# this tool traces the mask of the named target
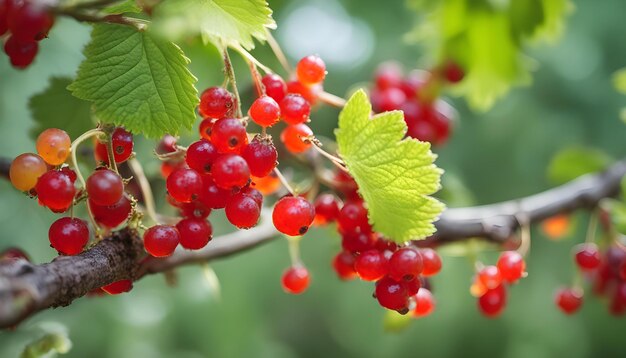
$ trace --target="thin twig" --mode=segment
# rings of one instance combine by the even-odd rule
[[[324,103],[338,108],[342,108],[346,105],[347,101],[345,99],[330,93],[324,91],[320,91],[317,95],[318,99]]]
[[[277,167],[275,167],[274,170],[274,172],[279,179],[283,185],[288,191],[291,195],[295,196],[295,192],[291,186],[288,181]]]
[[[78,178],[83,188],[86,187],[84,178],[78,166],[76,154],[77,147],[85,140],[94,136],[102,135],[106,135],[106,133],[99,129],[91,129],[80,136],[73,141],[71,145],[71,158],[72,164],[76,172]]]
[[[157,213],[155,207],[154,197],[151,188],[150,184],[146,176],[142,166],[136,158],[133,158],[128,161],[128,164],[134,175],[137,180],[140,189],[142,193],[143,200],[145,204],[146,210],[148,215],[155,224],[160,224]]]
[[[239,45],[231,45],[230,47],[240,54],[246,61],[247,62],[255,64],[258,67],[265,73],[268,74],[274,73],[274,71],[270,68],[269,67],[264,65],[251,54],[242,47]]]
[[[236,109],[236,114],[237,118],[243,117],[241,107],[241,101],[239,93],[237,86],[235,74],[230,57],[228,51],[228,47],[223,47],[223,59],[225,66],[225,73],[228,79],[235,96],[236,104],[237,108]]]
[[[266,30],[267,36],[266,36],[268,44],[270,45],[270,47],[283,68],[288,74],[292,74],[293,70],[280,46],[269,30]]]

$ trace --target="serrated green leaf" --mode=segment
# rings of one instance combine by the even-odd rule
[[[337,138],[338,150],[359,187],[359,191],[368,208],[370,221],[376,231],[399,243],[427,237],[435,232],[434,222],[444,208],[443,204],[428,195],[435,193],[440,187],[441,170],[434,165],[435,156],[430,150],[430,144],[409,138],[403,139],[407,129],[401,111],[388,112],[370,117],[371,105],[364,91],[359,89],[349,100],[339,116],[339,126],[335,133]]]
[[[571,0],[543,0],[541,2],[543,18],[532,35],[531,40],[553,42],[560,38],[565,28],[565,21],[569,15],[573,12],[574,6]]]
[[[260,41],[265,41],[267,37],[267,29],[273,29],[277,27],[272,17],[272,11],[265,0],[171,0],[163,2],[155,8],[153,25],[157,31],[171,39],[178,39],[182,37],[200,35],[206,40],[214,41],[218,38],[228,44],[238,44],[247,49],[254,48],[254,38]]]
[[[196,79],[187,68],[188,60],[178,46],[153,35],[149,32],[139,31],[127,26],[104,24],[94,25],[91,40],[84,51],[86,58],[79,67],[77,79],[68,87],[76,97],[94,102],[96,117],[103,122],[123,126],[134,133],[140,133],[152,138],[157,138],[167,133],[175,135],[183,128],[190,129],[196,118],[195,109],[199,101],[194,85]]]
[[[602,151],[594,148],[578,147],[570,147],[559,151],[552,159],[548,167],[548,179],[555,184],[561,184],[574,179],[582,175],[603,170],[613,161],[611,157]]]
[[[31,136],[35,138],[44,130],[48,128],[59,128],[65,130],[71,138],[75,138],[95,126],[91,118],[91,103],[75,97],[67,90],[67,86],[73,81],[68,78],[51,78],[49,85],[44,91],[37,94],[30,98],[29,105],[35,125],[30,132]]]
[[[124,0],[112,4],[102,9],[102,12],[108,14],[113,14],[134,13],[139,13],[143,10],[137,4],[136,0]]]

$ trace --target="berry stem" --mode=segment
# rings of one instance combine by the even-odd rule
[[[133,173],[134,173],[143,196],[147,214],[154,223],[158,225],[160,224],[157,213],[156,214],[154,199],[150,184],[144,172],[143,168],[139,162],[136,158],[133,158],[128,161],[128,164]]]
[[[321,91],[317,96],[322,102],[335,107],[339,108],[343,108],[346,104],[346,100],[345,99],[330,93],[323,91]]]
[[[104,128],[104,129],[107,135],[107,139],[106,143],[107,153],[109,164],[109,168],[115,172],[119,174],[116,161],[115,158],[114,152],[112,135],[114,130],[116,128],[112,126],[108,126]]]
[[[266,39],[270,47],[283,68],[288,74],[292,74],[293,70],[280,46],[269,30],[267,30],[266,33],[267,34]]]
[[[257,96],[260,97],[264,95],[266,95],[266,91],[265,87],[262,82],[261,77],[254,62],[248,61],[248,63],[253,81],[255,85],[256,91],[257,89]]]
[[[293,189],[290,185],[288,181],[280,171],[277,167],[273,169],[274,172],[279,179],[283,185],[288,191],[290,194],[295,196],[295,193]]]
[[[302,266],[302,263],[300,255],[300,242],[302,237],[300,236],[286,236],[287,238],[290,258],[292,266]]]
[[[78,146],[85,140],[94,136],[102,135],[106,135],[106,133],[100,129],[96,128],[97,129],[92,129],[84,133],[73,141],[71,147],[71,157],[72,165],[76,172],[78,178],[83,188],[86,187],[84,178],[82,174],[79,169],[76,157],[76,151]]]
[[[595,238],[598,224],[598,210],[596,207],[590,214],[589,221],[586,236],[585,243],[591,243],[595,242]]]
[[[235,98],[237,107],[236,112],[237,118],[242,118],[241,102],[239,93],[237,87],[236,79],[235,74],[230,57],[228,52],[228,48],[225,46],[223,46],[223,52],[224,70],[233,91]]]
[[[348,170],[345,163],[342,159],[331,154],[325,151],[321,148],[322,144],[315,138],[309,138],[308,141],[313,144],[313,148],[317,151],[323,156],[328,159],[336,166],[347,173],[349,171]]]
[[[265,73],[275,73],[271,69],[263,64],[251,54],[242,47],[239,45],[231,45],[231,48],[237,52],[243,57],[246,62],[254,64],[256,66],[261,69]]]
[[[528,218],[526,214],[520,214],[515,216],[520,226],[520,245],[517,250],[518,253],[524,257],[528,254],[531,244],[531,239],[530,224]]]

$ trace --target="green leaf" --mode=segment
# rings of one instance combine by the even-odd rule
[[[60,128],[66,131],[71,138],[75,138],[95,126],[91,118],[91,103],[80,99],[73,96],[67,89],[72,80],[68,78],[51,78],[49,85],[44,91],[37,94],[30,98],[29,103],[29,107],[36,125],[31,129],[31,135],[34,139],[44,130],[48,128]]]
[[[574,179],[585,174],[601,171],[607,168],[613,160],[610,156],[598,149],[582,147],[570,147],[559,151],[552,159],[548,167],[548,179],[555,184],[561,184]]]
[[[376,231],[399,243],[427,237],[435,232],[434,222],[444,208],[443,204],[428,195],[435,193],[440,187],[441,170],[434,165],[435,156],[430,150],[430,144],[409,138],[403,139],[407,129],[401,111],[388,112],[370,117],[371,105],[364,91],[359,89],[349,100],[339,116],[339,127],[335,132],[338,145],[338,150],[359,187],[359,191],[368,208],[370,221]]]
[[[142,8],[138,6],[136,0],[125,0],[118,2],[114,3],[102,9],[102,12],[108,14],[113,14],[134,13],[140,13],[142,10]]]
[[[199,101],[194,85],[196,79],[187,68],[188,60],[178,46],[144,31],[138,31],[128,26],[99,24],[94,26],[91,41],[84,51],[86,58],[79,68],[77,79],[68,87],[76,97],[94,102],[95,113],[99,121],[122,126],[134,133],[140,133],[152,138],[157,138],[167,133],[177,135],[183,127],[190,129],[196,118],[195,109]]]
[[[72,344],[68,337],[66,332],[55,332],[53,333],[47,333],[40,338],[29,344],[25,347],[20,356],[22,358],[56,357],[58,353],[63,354],[68,353],[72,346]]]
[[[623,94],[626,94],[626,68],[624,68],[617,71],[613,74],[613,82],[615,89],[619,92]]]
[[[172,0],[163,2],[155,8],[153,25],[158,32],[173,40],[188,36],[202,35],[205,40],[213,41],[217,38],[228,44],[240,45],[247,49],[254,48],[253,37],[260,41],[265,41],[267,37],[267,29],[273,29],[277,27],[272,17],[272,11],[265,0]]]

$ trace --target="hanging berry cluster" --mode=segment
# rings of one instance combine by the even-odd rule
[[[8,56],[11,63],[15,68],[23,69],[27,67],[32,63],[38,52],[39,48],[38,42],[46,38],[54,23],[54,17],[50,12],[46,5],[41,2],[26,0],[0,0],[0,36],[8,33],[9,35],[4,44],[4,51]]]

